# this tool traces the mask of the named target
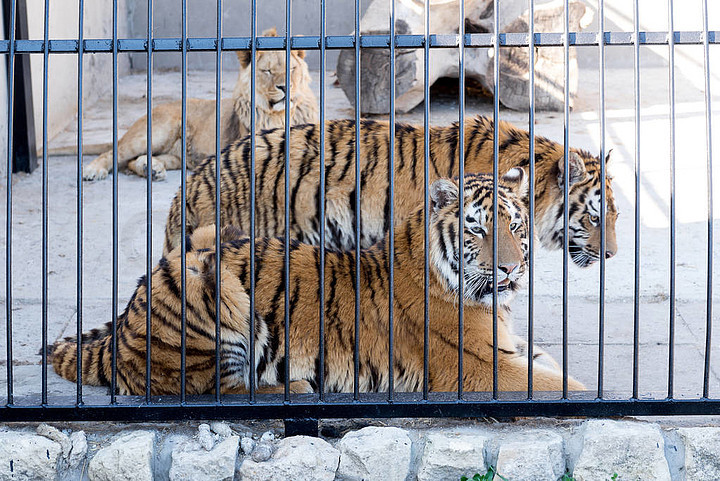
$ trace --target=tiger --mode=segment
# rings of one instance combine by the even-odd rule
[[[325,150],[325,246],[346,251],[355,247],[356,197],[361,197],[361,247],[368,247],[383,238],[390,225],[389,164],[389,122],[362,119],[360,127],[361,152],[360,192],[355,191],[355,122],[351,120],[331,120],[326,123]],[[598,261],[601,255],[601,161],[584,150],[571,148],[568,155],[569,213],[569,255],[577,266],[586,267]],[[319,124],[306,124],[290,128],[290,236],[316,246],[320,241],[320,219],[318,212],[320,193]],[[255,236],[284,235],[285,225],[284,209],[285,195],[284,129],[262,131],[256,138],[256,189]],[[563,245],[564,165],[563,146],[538,135],[535,139],[535,230],[542,245],[549,249],[561,249]],[[394,224],[401,223],[424,197],[423,127],[397,123],[395,127],[394,170]],[[222,225],[233,224],[246,231],[250,231],[250,137],[245,137],[226,147],[221,154],[221,184],[220,205]],[[215,157],[210,157],[198,166],[187,182],[186,233],[215,221]],[[493,120],[482,115],[465,120],[464,150],[465,172],[493,172]],[[448,126],[430,127],[429,183],[441,177],[458,176],[458,122]],[[499,175],[516,166],[529,170],[530,133],[503,121],[498,124]],[[182,199],[180,189],[171,204],[165,230],[164,254],[181,244]],[[617,251],[615,228],[617,214],[610,177],[606,176],[605,258],[611,258]]]
[[[346,392],[354,390],[355,294],[355,252],[325,249],[324,292],[324,364],[320,363],[319,332],[320,293],[319,288],[320,247],[292,239],[289,245],[289,359],[285,359],[285,250],[283,238],[256,238],[255,312],[250,312],[250,238],[231,225],[221,230],[220,390],[226,394],[247,393],[251,375],[259,393],[280,391],[288,380],[292,392],[319,391],[321,368],[325,392]],[[458,389],[458,312],[460,301],[464,308],[463,387],[464,391],[490,391],[493,386],[493,268],[492,260],[493,178],[485,173],[466,176],[463,188],[463,290],[459,286],[459,181],[441,177],[430,186],[428,303],[429,315],[429,389],[440,393]],[[498,386],[501,391],[525,391],[528,383],[528,360],[517,348],[511,329],[510,303],[520,285],[528,260],[528,215],[522,196],[526,195],[527,181],[523,170],[518,168],[501,177],[498,186],[497,342]],[[423,389],[425,209],[422,203],[399,224],[394,232],[393,388],[404,393]],[[215,284],[217,252],[214,247],[215,225],[201,227],[186,239],[186,357],[186,394],[215,393]],[[360,254],[359,389],[363,392],[388,391],[391,382],[388,362],[390,233]],[[181,249],[176,249],[161,259],[152,272],[151,329],[151,393],[155,395],[180,393],[181,299]],[[143,278],[117,321],[117,384],[120,395],[139,395],[145,393],[147,282]],[[109,325],[82,336],[82,382],[94,385],[110,385],[113,326]],[[51,360],[57,374],[73,382],[76,378],[77,339],[67,338],[51,346]],[[533,362],[533,386],[540,391],[559,391],[563,385],[562,371]],[[250,365],[250,316],[254,316],[254,365]],[[578,380],[568,377],[569,390],[585,390]]]

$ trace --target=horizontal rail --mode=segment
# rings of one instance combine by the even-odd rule
[[[84,39],[82,49],[84,53],[113,53],[113,39]],[[700,31],[675,31],[674,36],[674,45],[704,45],[704,33]],[[511,47],[528,47],[530,38],[529,33],[502,33],[498,36],[500,46]],[[598,32],[570,32],[569,37],[569,46],[599,46]],[[564,33],[535,33],[533,45],[539,47],[563,47]],[[290,39],[290,49],[319,50],[321,46],[321,36],[295,36]],[[631,46],[635,44],[635,32],[604,32],[604,45],[624,45]],[[217,51],[217,38],[203,37],[187,38],[187,51]],[[152,42],[152,52],[165,52],[182,51],[182,40],[178,38],[154,38]],[[429,48],[457,48],[460,42],[458,34],[429,35]],[[487,33],[465,35],[465,48],[487,48],[494,46],[494,35]],[[220,50],[227,51],[250,50],[251,37],[222,37]],[[15,40],[15,54],[44,53],[44,40]],[[669,32],[639,32],[639,45],[669,45]],[[360,48],[389,48],[391,35],[364,35],[360,37]],[[326,36],[325,48],[330,50],[355,48],[355,36]],[[79,44],[77,39],[70,40],[49,40],[49,53],[77,53]],[[118,52],[146,52],[148,43],[147,39],[118,39]],[[283,50],[286,46],[286,37],[257,37],[257,50]],[[424,48],[425,39],[424,35],[396,35],[396,48]],[[708,31],[708,44],[720,44],[720,31]],[[0,40],[0,54],[9,52],[9,40]]]
[[[304,401],[284,403],[281,395],[268,396],[256,395],[259,402],[247,404],[248,396],[225,396],[222,404],[192,401],[193,397],[188,396],[188,403],[180,406],[174,398],[170,403],[163,399],[154,400],[152,404],[124,404],[120,397],[115,405],[91,405],[93,398],[86,396],[86,405],[80,407],[73,405],[11,405],[0,408],[0,422],[79,421],[121,421],[130,422],[228,419],[284,419],[298,417],[310,417],[323,419],[355,417],[362,418],[425,417],[459,417],[580,416],[594,417],[637,416],[706,415],[720,412],[720,400],[696,399],[637,399],[629,400],[585,399],[561,399],[549,400],[520,398],[516,400],[490,400],[490,393],[465,393],[466,398],[461,401],[450,393],[442,393],[443,401],[422,401],[421,396],[398,393],[394,402],[386,402],[387,395],[382,393],[368,396],[373,400],[369,402],[352,401],[352,393],[326,396],[326,402],[318,403],[314,395],[301,395]],[[245,402],[237,404],[231,402],[235,398],[242,398]],[[478,401],[472,398],[483,394],[486,400]],[[266,398],[273,398],[273,403],[261,402]]]

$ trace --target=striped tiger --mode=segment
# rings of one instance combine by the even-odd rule
[[[355,122],[350,120],[331,120],[326,123],[325,152],[326,175],[325,240],[327,247],[344,250],[353,248],[355,243],[355,205],[357,193],[355,183]],[[569,164],[570,237],[569,254],[577,266],[586,267],[599,260],[601,242],[600,215],[601,176],[599,159],[582,150],[570,149]],[[361,247],[368,247],[383,238],[390,225],[389,209],[390,205],[388,171],[389,123],[363,119],[360,130],[362,163],[360,185],[361,209]],[[315,245],[319,244],[319,127],[316,123],[292,127],[290,134],[290,219],[291,237]],[[284,128],[264,131],[256,136],[256,236],[284,235],[285,170],[284,165]],[[550,249],[560,249],[563,245],[563,146],[542,137],[535,138],[536,183],[535,224],[537,234],[543,246]],[[424,132],[421,127],[398,123],[395,129],[395,184],[394,216],[396,224],[402,222],[424,198],[423,154]],[[221,156],[221,224],[237,226],[246,231],[250,231],[250,138],[246,137],[225,148]],[[186,233],[192,233],[196,228],[215,222],[215,159],[211,157],[198,166],[187,182]],[[478,116],[465,121],[465,172],[493,172],[493,120]],[[440,177],[458,176],[458,123],[445,127],[430,127],[429,183]],[[502,121],[498,126],[500,174],[516,166],[528,169],[529,133]],[[167,222],[164,249],[165,254],[180,244],[182,203],[179,191],[171,206]],[[605,255],[608,259],[616,253],[615,221],[617,216],[610,177],[605,182],[606,200],[606,238]]]
[[[252,374],[261,393],[280,390],[285,380],[284,267],[284,244],[281,238],[256,239],[255,366],[249,366],[249,343],[250,241],[232,226],[222,229],[220,343],[221,387],[222,393],[245,393]],[[469,175],[464,183],[464,331],[464,390],[489,391],[493,385],[492,242],[492,175]],[[459,189],[457,181],[442,178],[434,182],[430,189],[432,204],[429,226],[429,388],[433,391],[452,391],[458,388],[458,205]],[[509,304],[525,271],[528,252],[527,213],[521,197],[527,193],[527,181],[522,169],[511,169],[498,184],[498,386],[502,391],[521,391],[527,389],[527,362],[510,331]],[[394,387],[399,391],[417,391],[423,388],[424,283],[424,210],[421,206],[405,217],[394,232]],[[186,388],[188,394],[211,393],[215,385],[215,226],[199,228],[186,240],[187,286]],[[290,317],[289,376],[293,392],[319,390],[319,248],[293,239],[290,246],[289,313]],[[359,389],[364,392],[383,391],[389,388],[388,347],[389,314],[388,293],[389,235],[360,254]],[[324,389],[329,392],[353,391],[353,357],[355,337],[355,251],[325,251],[325,340]],[[178,394],[180,387],[181,300],[180,295],[181,249],[175,249],[156,266],[152,275],[152,327],[151,394]],[[142,279],[117,324],[117,385],[121,394],[144,394],[145,386],[147,283]],[[108,386],[111,373],[111,327],[85,334],[82,347],[83,383]],[[51,359],[56,372],[68,380],[76,380],[77,340],[71,337],[52,346]],[[562,372],[536,361],[533,372],[535,390],[561,390]],[[578,381],[569,378],[570,390],[585,389]]]

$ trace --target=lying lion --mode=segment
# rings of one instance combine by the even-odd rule
[[[258,51],[256,63],[256,129],[278,128],[284,126],[286,86],[285,51]],[[181,111],[181,101],[159,104],[152,111],[152,180],[163,180],[167,170],[180,169],[182,148]],[[251,77],[250,59],[252,54],[248,51],[237,51],[241,67],[232,98],[221,100],[221,147],[250,133]],[[216,153],[215,130],[215,100],[187,99],[186,116],[186,147],[188,168],[193,168],[197,162]],[[316,123],[318,119],[316,99],[310,88],[311,79],[303,50],[291,52],[291,83],[290,114],[291,124]],[[131,126],[118,142],[118,169],[127,169],[143,177],[147,175],[147,116],[143,116]],[[83,168],[83,180],[104,180],[112,166],[112,150],[107,150]],[[272,28],[263,32],[263,36],[276,36],[276,29]]]

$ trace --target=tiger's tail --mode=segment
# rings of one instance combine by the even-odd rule
[[[83,384],[99,386],[110,386],[112,338],[112,324],[108,323],[101,327],[82,334],[82,380]],[[77,337],[71,336],[48,346],[47,351],[56,373],[66,379],[73,382],[77,381]]]

